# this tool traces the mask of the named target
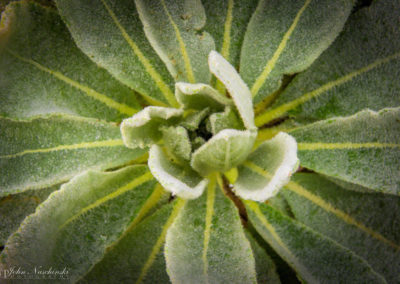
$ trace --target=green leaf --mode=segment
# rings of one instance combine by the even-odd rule
[[[167,0],[137,0],[135,1],[144,29],[146,35],[154,49],[166,65],[169,71],[176,81],[182,81],[192,83],[204,83],[208,84],[211,78],[207,64],[207,56],[215,47],[213,38],[207,33],[202,31],[206,21],[205,11],[200,0],[185,0],[181,1]]]
[[[0,198],[0,220],[3,220],[0,224],[0,246],[4,245],[8,237],[17,230],[19,226],[25,217],[33,213],[38,205],[44,201],[52,192],[58,189],[60,185],[55,186],[38,190],[30,190],[19,194],[11,195],[4,197]]]
[[[400,279],[400,232],[395,224],[400,224],[400,217],[398,213],[400,209],[400,197],[374,193],[366,194],[348,191],[315,174],[297,174],[282,192],[289,203],[296,218],[311,228],[337,241],[363,258],[379,273],[385,277],[388,283],[398,283]]]
[[[261,125],[287,113],[294,116],[299,120],[308,121],[319,120],[337,116],[351,115],[365,108],[369,108],[377,111],[386,107],[396,107],[400,105],[400,79],[400,20],[398,16],[400,12],[400,1],[373,1],[370,7],[363,9],[351,16],[343,32],[328,50],[306,71],[295,78],[272,108],[256,119],[257,125]]]
[[[6,24],[0,32],[0,101],[0,115],[13,118],[27,118],[41,114],[56,113],[67,113],[113,121],[119,121],[123,118],[131,116],[141,108],[136,101],[134,92],[114,79],[104,70],[89,60],[75,45],[69,33],[58,14],[53,9],[41,7],[40,5],[20,0],[9,5],[3,15],[2,21]]]
[[[0,170],[0,196],[17,193],[30,189],[44,188],[68,180],[77,174],[88,169],[106,169],[122,165],[136,158],[145,152],[141,150],[127,149],[124,145],[117,125],[92,119],[80,118],[63,115],[51,115],[46,117],[41,117],[30,120],[16,121],[5,118],[0,118]]]
[[[208,180],[201,177],[187,165],[182,165],[175,163],[169,159],[158,145],[153,145],[150,150],[148,164],[153,175],[165,189],[182,198],[187,199],[194,199],[198,197],[202,194],[208,183]]]
[[[122,233],[135,223],[139,222],[143,217],[159,199],[163,192],[156,184],[151,174],[145,166],[131,166],[118,171],[109,173],[90,171],[76,177],[48,198],[35,213],[25,220],[16,234],[9,239],[1,256],[2,262],[0,266],[2,270],[17,266],[26,271],[33,271],[34,267],[53,268],[60,271],[67,266],[69,282],[74,282],[103,257],[107,247],[118,239]]]
[[[400,159],[400,108],[395,109],[388,109],[377,112],[366,110],[349,117],[330,119],[299,128],[289,133],[296,138],[298,144],[298,153],[302,166],[323,174],[378,191],[393,194],[400,194],[400,179],[398,163]]]
[[[173,93],[173,80],[162,62],[152,48],[145,35],[134,2],[130,0],[111,1],[107,0],[55,0],[58,10],[69,29],[78,47],[96,63],[109,71],[113,76],[126,85],[138,92],[154,104],[165,106],[166,102],[172,106],[177,106]]]
[[[198,111],[192,111],[184,118],[180,124],[181,125],[187,129],[187,130],[194,131],[199,128],[200,125],[202,121],[206,118],[210,111],[211,110],[207,107],[202,110]]]
[[[171,126],[172,127],[160,127],[163,134],[163,141],[166,148],[169,154],[178,161],[186,162],[190,160],[191,152],[192,149],[191,144],[187,130],[184,127],[180,126],[175,127]]]
[[[252,130],[256,129],[254,122],[254,115],[253,108],[252,99],[250,91],[237,72],[233,66],[217,52],[212,51],[209,56],[208,62],[209,62],[210,71],[223,83],[229,92],[241,117],[244,124],[247,129]]]
[[[299,163],[297,156],[297,147],[296,142],[293,137],[285,133],[281,132],[273,138],[261,144],[247,159],[243,164],[238,167],[239,172],[239,176],[235,184],[233,189],[235,193],[243,198],[262,202],[276,195],[281,188],[289,181],[291,175],[297,170]]]
[[[225,129],[236,129],[240,130],[244,129],[243,125],[236,113],[229,107],[226,107],[224,112],[220,113],[213,113],[213,114],[209,116],[209,120],[211,129],[211,132],[215,135],[221,131]]]
[[[261,235],[275,250],[285,261],[289,263],[305,282],[314,283],[326,282],[333,283],[386,283],[386,281],[369,266],[367,262],[347,249],[343,247],[334,241],[318,233],[263,203],[259,204],[253,201],[245,201],[249,217],[256,229]]]
[[[130,226],[119,239],[109,247],[103,259],[92,268],[89,272],[79,283],[153,283],[170,283],[166,268],[163,247],[167,231],[178,213],[184,204],[183,199],[178,201],[164,206],[149,217],[145,219],[140,223],[134,226]]]
[[[187,202],[168,231],[166,239],[165,252],[168,273],[172,283],[256,283],[256,277],[255,264],[250,245],[243,231],[238,212],[232,201],[225,197],[220,188],[221,184],[217,185],[214,176],[210,182],[206,194],[195,200]]]
[[[275,264],[271,258],[266,252],[257,242],[247,230],[246,232],[246,236],[250,243],[252,249],[256,264],[257,279],[257,283],[262,284],[281,283],[278,274],[277,275]]]
[[[169,125],[177,121],[182,115],[183,111],[179,109],[161,107],[149,106],[136,114],[132,117],[123,121],[121,125],[121,131],[123,140],[125,145],[130,148],[138,148],[136,147],[144,148],[158,142],[162,137],[162,132],[159,127],[166,125]]]
[[[219,111],[224,109],[225,106],[233,105],[233,102],[229,99],[221,94],[216,90],[208,85],[199,83],[197,84],[193,84],[181,82],[176,83],[175,95],[179,103],[186,109],[192,109],[201,110],[208,107],[213,110]]]
[[[243,80],[249,85],[254,101],[258,102],[270,95],[279,88],[283,75],[297,73],[309,67],[312,63],[332,42],[342,29],[352,8],[353,1],[347,0],[325,0],[319,1],[305,0],[301,1],[295,0],[288,1],[272,0],[260,0],[256,10],[251,19],[246,31],[241,52],[240,71]]]
[[[202,175],[205,176],[212,172],[225,172],[243,162],[251,151],[256,137],[256,132],[250,131],[249,130],[243,131],[231,129],[226,129],[221,131],[216,135],[215,135],[192,154],[191,166]]]

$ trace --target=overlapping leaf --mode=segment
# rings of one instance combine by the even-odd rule
[[[258,102],[278,89],[283,75],[299,72],[307,68],[332,42],[341,30],[351,10],[353,1],[348,0],[344,1],[336,0],[313,1],[309,0],[301,1],[261,0],[250,21],[246,31],[241,52],[240,69],[241,76],[250,88],[255,102]]]
[[[60,16],[52,9],[42,7],[36,4],[31,3],[25,2],[16,2],[7,7],[2,20],[4,24],[0,33],[0,115],[15,118],[26,118],[41,114],[53,113],[58,112],[76,114],[83,116],[99,118],[111,121],[118,121],[135,113],[141,108],[136,101],[134,92],[114,79],[104,70],[88,59],[75,45],[68,31],[61,20]]]
[[[377,113],[372,111],[366,110],[349,117],[341,118],[334,118],[312,124],[290,132],[296,139],[298,143],[298,154],[302,165],[317,172],[378,191],[394,194],[399,194],[400,184],[399,164],[400,156],[400,108],[383,110]]]
[[[173,81],[164,65],[150,45],[144,33],[136,8],[134,1],[126,0],[115,1],[103,0],[56,0],[58,10],[68,27],[78,47],[95,62],[106,69],[116,78],[141,94],[156,104],[168,104],[176,106],[176,101],[173,95]]]
[[[326,282],[333,283],[358,283],[362,282],[375,283],[386,283],[383,277],[375,272],[368,264],[367,262],[349,250],[343,247],[334,241],[318,233],[296,221],[284,215],[275,209],[265,204],[258,204],[252,201],[246,201],[249,217],[251,221],[257,230],[262,236],[286,262],[288,262],[301,278],[304,281],[312,283]]]
[[[396,283],[400,281],[400,232],[397,227],[400,222],[400,198],[393,196],[374,193],[366,194],[348,191],[315,174],[297,174],[291,182],[283,189],[283,194],[288,201],[296,218],[311,228],[333,239],[362,257],[379,273],[385,277],[388,283]]]
[[[23,191],[28,189],[41,188],[68,180],[77,174],[87,169],[106,169],[122,165],[136,158],[145,152],[138,150],[125,148],[117,125],[92,119],[79,118],[63,115],[51,115],[47,117],[37,118],[30,120],[17,121],[5,118],[0,118],[0,196]]]
[[[134,223],[139,222],[161,196],[161,190],[155,187],[155,181],[145,166],[131,166],[115,172],[108,173],[91,171],[76,177],[48,198],[33,215],[25,219],[18,232],[8,240],[6,247],[1,256],[1,262],[0,266],[2,270],[17,266],[26,271],[33,271],[34,267],[52,268],[60,271],[65,267],[69,269],[68,278],[72,283],[84,274],[93,265],[101,259],[107,247],[118,239],[125,230]]]
[[[400,1],[396,0],[373,1],[370,7],[363,9],[352,15],[343,32],[326,52],[306,71],[295,78],[272,108],[256,119],[258,126],[288,113],[300,120],[308,121],[324,119],[335,116],[351,115],[365,108],[369,108],[377,111],[386,107],[396,107],[400,105],[400,80],[400,20],[398,16],[400,12]]]
[[[242,228],[237,210],[232,202],[224,196],[216,182],[212,179],[205,194],[198,199],[187,202],[167,233],[165,251],[167,266],[167,271],[173,283],[256,283],[255,263],[251,248]]]

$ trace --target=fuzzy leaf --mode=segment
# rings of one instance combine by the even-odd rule
[[[119,130],[115,124],[107,123],[92,119],[79,118],[62,115],[51,115],[46,117],[42,117],[24,121],[16,121],[0,117],[0,173],[0,196],[17,193],[29,189],[35,189],[50,186],[68,180],[77,174],[88,169],[105,169],[115,167],[127,163],[145,152],[135,149],[127,149],[123,144]]]
[[[399,170],[400,150],[400,108],[395,109],[388,109],[377,112],[366,110],[349,117],[329,119],[306,126],[290,132],[296,139],[298,143],[298,154],[302,165],[317,172],[378,191],[394,194],[400,194],[400,177]]]
[[[191,152],[191,142],[190,142],[187,130],[181,126],[175,127],[162,127],[161,130],[163,134],[163,138],[164,144],[168,151],[170,155],[179,161],[185,162],[190,160]]]
[[[25,218],[27,216],[33,213],[38,205],[44,201],[52,192],[58,189],[61,185],[56,185],[51,187],[37,190],[30,190],[19,194],[11,195],[4,197],[0,198],[0,220],[2,220],[0,224],[0,246],[4,245],[7,239],[12,233],[16,231],[21,223]]]
[[[131,116],[141,108],[136,101],[134,92],[114,79],[104,70],[89,60],[75,45],[69,33],[58,14],[53,9],[41,7],[37,4],[22,1],[10,4],[3,15],[2,22],[7,23],[0,32],[0,101],[0,116],[16,118],[27,118],[41,114],[56,113],[67,113],[113,121],[119,121],[123,118]]]
[[[208,63],[209,61],[210,70],[225,86],[229,92],[236,106],[244,124],[247,129],[251,130],[255,130],[254,119],[254,115],[253,108],[252,99],[250,91],[237,72],[233,66],[217,52],[212,51],[209,56]]]
[[[173,80],[162,62],[152,48],[145,35],[135,5],[134,1],[128,0],[111,1],[107,0],[55,0],[58,10],[68,27],[78,47],[96,63],[106,69],[116,78],[123,83],[141,94],[155,104],[177,106],[173,93]]]
[[[167,266],[167,271],[173,284],[175,283],[256,283],[256,277],[255,264],[250,245],[243,231],[238,212],[232,201],[225,197],[218,185],[216,185],[215,178],[211,179],[206,193],[197,200],[187,202],[167,233],[165,251]]]
[[[215,48],[213,38],[207,33],[201,31],[205,24],[206,18],[204,8],[200,0],[185,0],[181,1],[167,0],[135,0],[146,35],[154,49],[166,65],[173,78],[177,81],[182,81],[192,83],[209,83],[211,76],[209,72],[206,59],[210,51]]]
[[[190,113],[184,118],[180,124],[188,130],[193,131],[194,131],[199,128],[199,127],[201,123],[206,117],[209,113],[210,111],[211,110],[207,107],[200,111],[194,111]]]
[[[385,277],[388,283],[398,283],[400,279],[400,232],[395,224],[400,224],[400,215],[396,213],[400,211],[400,198],[393,196],[374,193],[370,194],[365,194],[348,191],[315,174],[297,174],[282,192],[289,203],[296,218],[311,228],[333,239],[362,257],[379,273]]]
[[[351,115],[363,109],[368,108],[378,111],[383,108],[400,106],[400,79],[400,20],[398,16],[400,12],[400,1],[384,0],[380,1],[373,1],[370,7],[363,9],[351,16],[343,32],[334,43],[308,70],[296,77],[280,97],[274,106],[257,119],[258,125],[272,120],[288,112],[299,120],[308,121],[319,120],[337,116]]]
[[[386,281],[370,267],[366,261],[334,241],[318,233],[296,221],[284,215],[275,209],[263,203],[259,204],[253,201],[246,201],[249,217],[256,229],[261,235],[274,249],[298,274],[304,282],[317,283],[323,282],[332,283],[386,283]]]
[[[256,136],[256,132],[248,131],[242,131],[230,129],[221,130],[217,135],[214,136],[192,154],[191,166],[201,174],[205,176],[214,171],[225,172],[241,163],[245,160],[252,149]]]
[[[17,266],[26,271],[32,271],[36,267],[51,268],[61,270],[65,267],[69,269],[68,277],[70,282],[74,282],[103,257],[107,247],[118,239],[121,235],[133,222],[137,223],[162,195],[162,191],[157,187],[154,179],[145,166],[131,166],[118,171],[109,173],[90,171],[74,178],[68,183],[62,186],[60,190],[52,194],[33,215],[25,219],[18,232],[9,239],[1,256],[2,262],[0,266],[2,270]]]
[[[302,1],[294,0],[285,1],[275,0],[261,0],[248,25],[244,39],[241,53],[240,72],[243,79],[249,86],[255,102],[259,102],[279,88],[283,75],[297,73],[309,67],[312,63],[332,42],[342,29],[353,6],[353,0],[324,0],[318,1],[306,0]]]
[[[234,191],[243,198],[262,202],[276,195],[281,188],[289,181],[291,175],[297,170],[299,162],[297,155],[297,148],[296,141],[288,134],[281,132],[273,138],[261,144],[248,158],[243,164],[238,167],[239,172],[239,176],[234,186]]]
[[[214,135],[225,129],[244,129],[242,123],[236,114],[230,107],[226,107],[224,112],[220,113],[215,113],[209,116],[209,120],[211,129],[211,131]]]
[[[93,267],[80,283],[146,283],[169,283],[169,278],[166,269],[163,247],[167,231],[184,203],[180,199],[178,201],[163,207],[147,218],[140,223],[129,227],[119,239],[109,247],[103,259]]]
[[[192,109],[201,110],[208,107],[213,110],[219,111],[224,109],[225,106],[234,104],[231,100],[218,93],[219,92],[208,85],[199,83],[197,84],[190,84],[188,83],[180,82],[176,84],[175,94],[178,101],[185,109]]]
[[[172,108],[159,107],[149,106],[144,109],[130,118],[123,121],[121,125],[121,131],[123,140],[125,145],[130,148],[138,148],[136,147],[144,148],[158,142],[162,137],[162,131],[160,130],[160,126],[168,125],[176,121],[183,113],[183,111],[178,109]]]
[[[208,180],[201,177],[187,165],[181,165],[170,161],[158,145],[153,145],[150,150],[148,165],[153,175],[165,189],[182,198],[187,199],[194,199],[200,196],[203,192],[208,182]]]

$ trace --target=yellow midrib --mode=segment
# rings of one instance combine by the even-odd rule
[[[350,149],[371,148],[400,148],[400,144],[388,143],[373,142],[357,143],[348,142],[342,143],[326,143],[322,142],[314,143],[299,142],[298,144],[297,142],[298,148],[298,150],[303,151],[321,150],[324,149],[328,150],[343,149]]]
[[[368,65],[347,74],[334,81],[331,81],[312,91],[305,94],[290,102],[281,105],[271,110],[268,110],[256,117],[255,122],[257,127],[259,127],[285,114],[289,111],[319,95],[330,90],[331,89],[347,82],[351,80],[355,77],[367,72],[383,64],[387,63],[396,58],[400,57],[400,52],[384,58],[379,59]]]
[[[162,77],[155,69],[147,58],[136,44],[128,34],[125,29],[121,24],[115,14],[106,2],[105,0],[101,0],[103,4],[113,21],[120,31],[123,37],[129,45],[134,53],[142,64],[149,75],[165,97],[168,102],[171,106],[177,107],[179,106],[176,100],[174,95],[167,84],[164,81]],[[152,97],[148,94],[142,94],[150,100],[153,101],[157,101],[161,105],[166,105],[162,102]]]
[[[160,250],[163,243],[164,243],[167,232],[169,228],[187,201],[179,198],[176,204],[175,204],[170,216],[166,222],[159,237],[156,242],[152,249],[152,250],[148,258],[145,263],[137,280],[136,283],[137,284],[141,283],[146,275],[151,266],[154,262],[156,257]]]
[[[278,47],[275,51],[273,55],[267,63],[262,72],[256,80],[251,89],[252,96],[255,97],[258,93],[261,88],[264,84],[269,75],[275,66],[279,58],[283,52],[285,48],[290,37],[298,24],[301,16],[306,9],[309,4],[310,4],[311,0],[306,0],[304,4],[300,9],[296,15],[291,25],[287,31],[284,35]]]
[[[115,101],[107,96],[96,91],[86,86],[81,84],[74,80],[62,74],[61,72],[52,70],[46,67],[31,59],[25,58],[12,51],[8,49],[7,52],[16,58],[22,61],[34,66],[40,70],[45,72],[51,75],[69,85],[81,91],[88,96],[96,100],[101,102],[110,108],[114,109],[122,113],[130,116],[139,111],[129,106]]]
[[[182,56],[184,61],[185,70],[187,75],[187,77],[190,83],[194,83],[196,82],[191,65],[189,56],[187,52],[185,44],[181,36],[179,29],[173,19],[167,8],[164,0],[161,0],[164,9],[173,28],[177,38]]]
[[[131,190],[152,179],[154,178],[150,172],[146,172],[145,174],[134,179],[134,180],[127,184],[121,187],[109,194],[97,200],[88,206],[82,208],[79,212],[75,214],[64,222],[60,227],[59,225],[59,230],[61,230],[70,223],[90,210],[99,206],[105,203],[110,200],[114,199],[123,194]]]
[[[24,150],[24,151],[18,153],[0,156],[0,158],[13,158],[21,156],[28,154],[42,153],[46,153],[65,150],[74,150],[90,148],[108,147],[123,146],[124,144],[122,140],[121,139],[117,139],[115,140],[97,141],[89,142],[85,142],[76,144],[66,145],[62,145],[54,147],[49,148]]]

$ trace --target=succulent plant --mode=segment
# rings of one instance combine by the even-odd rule
[[[0,282],[101,283],[400,283],[400,6],[399,0],[378,0],[368,3],[345,0],[220,0],[56,0],[39,2],[15,1],[5,6],[0,23],[0,233]]]

